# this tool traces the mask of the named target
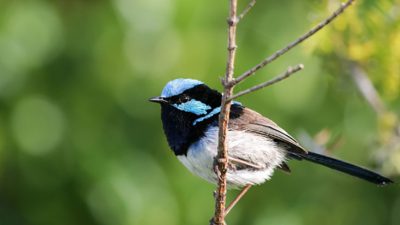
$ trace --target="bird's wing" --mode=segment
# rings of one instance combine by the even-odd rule
[[[380,185],[384,185],[392,183],[394,182],[390,179],[382,176],[374,172],[352,164],[326,156],[311,152],[307,152],[298,142],[285,131],[272,121],[252,110],[243,107],[241,108],[232,108],[235,116],[230,120],[229,129],[236,130],[246,130],[255,134],[270,138],[287,151],[287,156],[300,160],[304,159],[330,168],[365,180]],[[290,170],[286,163],[282,162],[277,168],[290,172]],[[239,112],[241,116],[238,116]]]
[[[255,134],[264,136],[272,139],[278,144],[283,145],[286,150],[289,152],[292,157],[296,157],[296,153],[301,154],[307,153],[307,151],[292,137],[284,130],[277,125],[277,124],[258,113],[250,109],[246,108],[241,108],[242,111],[240,116],[230,120],[229,129],[238,130],[245,130],[251,132]]]

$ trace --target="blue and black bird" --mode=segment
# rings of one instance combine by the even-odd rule
[[[290,172],[287,162],[291,160],[304,160],[322,165],[362,179],[378,185],[392,184],[392,180],[371,171],[346,162],[306,150],[292,137],[275,123],[267,118],[237,102],[232,102],[227,136],[229,161],[227,175],[228,188],[239,188],[250,185],[260,184],[270,179],[275,169],[279,169]],[[161,117],[164,131],[170,147],[178,158],[191,172],[212,183],[217,183],[217,179],[213,165],[217,153],[218,137],[218,116],[220,112],[221,98],[221,93],[210,88],[201,81],[190,79],[176,79],[167,83],[160,96],[148,100],[161,104]]]

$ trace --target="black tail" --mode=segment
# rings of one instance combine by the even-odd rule
[[[336,159],[315,153],[311,152],[307,152],[309,154],[295,155],[303,159],[334,169],[353,176],[357,177],[375,184],[382,185],[386,185],[394,182],[393,181],[376,173],[371,171],[349,163]]]

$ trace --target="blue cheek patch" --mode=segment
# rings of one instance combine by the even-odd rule
[[[198,115],[202,115],[207,114],[207,110],[211,109],[211,107],[199,101],[193,99],[189,101],[184,103],[178,104],[173,104],[174,107],[180,110]]]
[[[192,124],[193,126],[200,122],[201,122],[219,113],[220,113],[221,108],[220,106],[215,108],[212,111],[206,115],[195,120]],[[234,101],[231,103],[234,105],[239,105],[241,106],[242,104],[240,102]]]
[[[216,107],[218,108],[214,108],[211,112],[204,116],[197,119],[193,122],[193,125],[196,125],[197,123],[209,118],[210,118],[215,115],[219,113],[221,109],[221,107]]]

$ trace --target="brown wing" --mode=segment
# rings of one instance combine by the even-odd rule
[[[272,139],[279,144],[283,145],[288,152],[305,154],[303,153],[308,153],[299,143],[284,130],[275,123],[267,118],[256,112],[250,109],[246,108],[242,108],[241,116],[231,119],[229,125],[229,129],[238,130],[243,130],[267,137]]]

